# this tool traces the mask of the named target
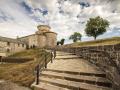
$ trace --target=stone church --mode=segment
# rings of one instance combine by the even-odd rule
[[[36,28],[38,29],[37,33],[36,31],[35,34],[34,34],[27,36],[19,38],[18,40],[23,41],[27,43],[28,46],[29,44],[29,48],[32,47],[37,47],[41,48],[46,47],[55,47],[57,42],[57,33],[51,31],[50,28],[51,30],[50,26],[44,25],[40,25]]]
[[[56,46],[57,40],[57,33],[51,31],[50,28],[51,30],[50,26],[46,25],[40,25],[36,28],[39,30],[35,32],[35,34],[30,35],[22,37],[15,39],[5,37],[1,37],[0,35],[0,52],[12,52],[10,53],[14,52],[18,52],[26,49],[27,48],[34,48],[32,47],[42,48],[47,47],[52,48]]]

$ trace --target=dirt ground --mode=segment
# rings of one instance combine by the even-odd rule
[[[0,90],[32,90],[26,87],[21,86],[14,83],[9,82],[5,81],[1,80],[3,81],[0,81]]]

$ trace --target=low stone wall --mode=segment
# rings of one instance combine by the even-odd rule
[[[81,47],[56,47],[56,50],[63,51],[67,52],[74,53],[79,56],[81,56],[81,58],[85,58],[83,59],[87,60],[93,64],[94,64],[106,73],[106,77],[113,83],[113,90],[120,90],[120,44],[115,44],[117,45],[111,45],[97,46]]]
[[[2,58],[2,60],[0,60],[1,63],[23,63],[34,60],[34,58],[27,58],[15,57],[4,57],[6,58]]]

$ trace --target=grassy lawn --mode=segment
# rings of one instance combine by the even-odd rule
[[[17,53],[9,57],[12,57],[34,57],[32,58],[36,57],[40,59],[33,60],[25,63],[19,63],[21,64],[17,63],[10,63],[0,64],[0,79],[2,79],[14,82],[21,85],[29,87],[33,82],[35,77],[34,74],[34,69],[37,64],[42,62],[44,60],[44,56],[46,53],[48,58],[50,56],[49,53],[45,52],[44,50],[38,49],[30,49],[32,50],[28,50],[21,52]]]
[[[116,44],[120,43],[120,37],[112,37],[114,38],[103,39],[95,40],[91,41],[79,42],[74,43],[65,45],[67,48],[67,46],[70,47],[68,46],[77,47],[90,46],[94,46],[105,45],[109,45]]]

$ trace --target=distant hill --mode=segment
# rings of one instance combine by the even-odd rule
[[[113,38],[101,39],[89,41],[86,41],[82,42],[84,41],[78,42],[73,43],[71,44],[67,44],[63,46],[70,47],[68,46],[77,47],[90,46],[94,46],[107,45],[117,44],[120,43],[120,37],[111,37]]]

